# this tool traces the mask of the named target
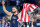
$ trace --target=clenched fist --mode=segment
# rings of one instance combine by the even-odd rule
[[[2,4],[4,7],[5,2],[3,0]]]

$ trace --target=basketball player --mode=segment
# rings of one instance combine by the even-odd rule
[[[13,13],[7,11],[5,7],[5,2],[2,2],[3,10],[7,15],[11,16],[11,23],[10,27],[18,27],[18,25],[17,18],[18,20],[17,11],[17,7],[15,5],[12,9],[12,11]]]

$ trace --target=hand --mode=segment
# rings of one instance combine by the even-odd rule
[[[4,7],[5,2],[3,0],[2,4]]]
[[[23,24],[23,22],[19,21],[20,24]]]

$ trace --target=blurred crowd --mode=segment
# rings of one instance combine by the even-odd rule
[[[40,9],[40,0],[38,1],[38,0],[3,0],[3,1],[5,1],[6,4],[4,5],[13,7],[12,6],[17,6],[18,7],[18,14],[22,10],[23,3],[31,3],[32,4],[38,5],[39,9]],[[31,26],[31,24],[33,24],[34,25],[34,27],[36,27],[39,26],[40,27],[40,10],[36,10],[34,13],[32,13],[29,10],[28,13],[30,17],[32,17],[32,18],[30,18],[31,20],[30,20],[30,26]],[[0,27],[4,26],[4,27],[10,27],[10,23],[11,23],[10,16],[6,15],[4,13],[1,13],[1,10],[0,10]],[[2,0],[0,0],[0,6],[2,6],[1,2],[2,2]],[[21,25],[21,26],[23,26],[23,24],[21,24],[19,26]],[[34,22],[32,23],[32,21]],[[31,14],[30,14],[31,13]],[[31,16],[30,15],[31,15]],[[32,19],[33,19],[33,20]]]

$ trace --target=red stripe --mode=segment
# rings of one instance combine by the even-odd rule
[[[31,11],[30,7],[29,10]]]
[[[22,10],[20,22],[22,19],[23,15],[23,11],[25,7],[25,3],[24,2],[24,6]]]
[[[26,9],[25,10],[25,17],[24,15],[25,19],[24,17],[24,22],[26,22]],[[25,9],[26,7],[27,9],[27,3],[26,5]]]
[[[32,5],[30,4],[28,8],[31,12],[31,9],[29,7]]]
[[[37,4],[36,7],[38,7]]]
[[[21,18],[18,20],[21,21],[22,19],[22,13],[23,9],[22,8],[21,14]]]
[[[23,6],[21,17],[21,21],[23,18],[23,13],[25,8],[25,4],[24,2],[24,8]]]
[[[22,10],[21,19],[22,21],[23,13],[23,9]]]
[[[29,8],[31,5],[31,3],[28,7],[28,8],[31,12],[31,9]],[[30,22],[30,19],[28,15],[28,22]]]
[[[30,4],[30,5],[28,8],[30,9],[28,10],[32,11],[31,10],[29,7],[31,7],[33,9],[34,9],[31,5],[33,5],[35,4]]]
[[[26,23],[26,13],[25,11],[25,16],[24,20]]]
[[[32,5],[36,7],[36,5],[32,4]]]
[[[28,22],[30,22],[29,15],[28,17]],[[29,5],[28,8],[28,10],[31,5],[27,4]]]
[[[28,15],[28,22],[30,22],[30,19]]]
[[[27,2],[26,7],[26,9],[24,21],[26,22],[26,15],[28,8],[27,9],[28,4]]]
[[[26,9],[25,10],[25,17],[24,15],[25,19],[24,17],[24,22],[26,22],[26,10],[28,9]],[[26,4],[26,8],[27,8],[28,3]]]
[[[25,2],[24,4],[23,7],[24,5],[23,10],[25,7]]]
[[[30,7],[33,9],[34,9],[31,5]]]

